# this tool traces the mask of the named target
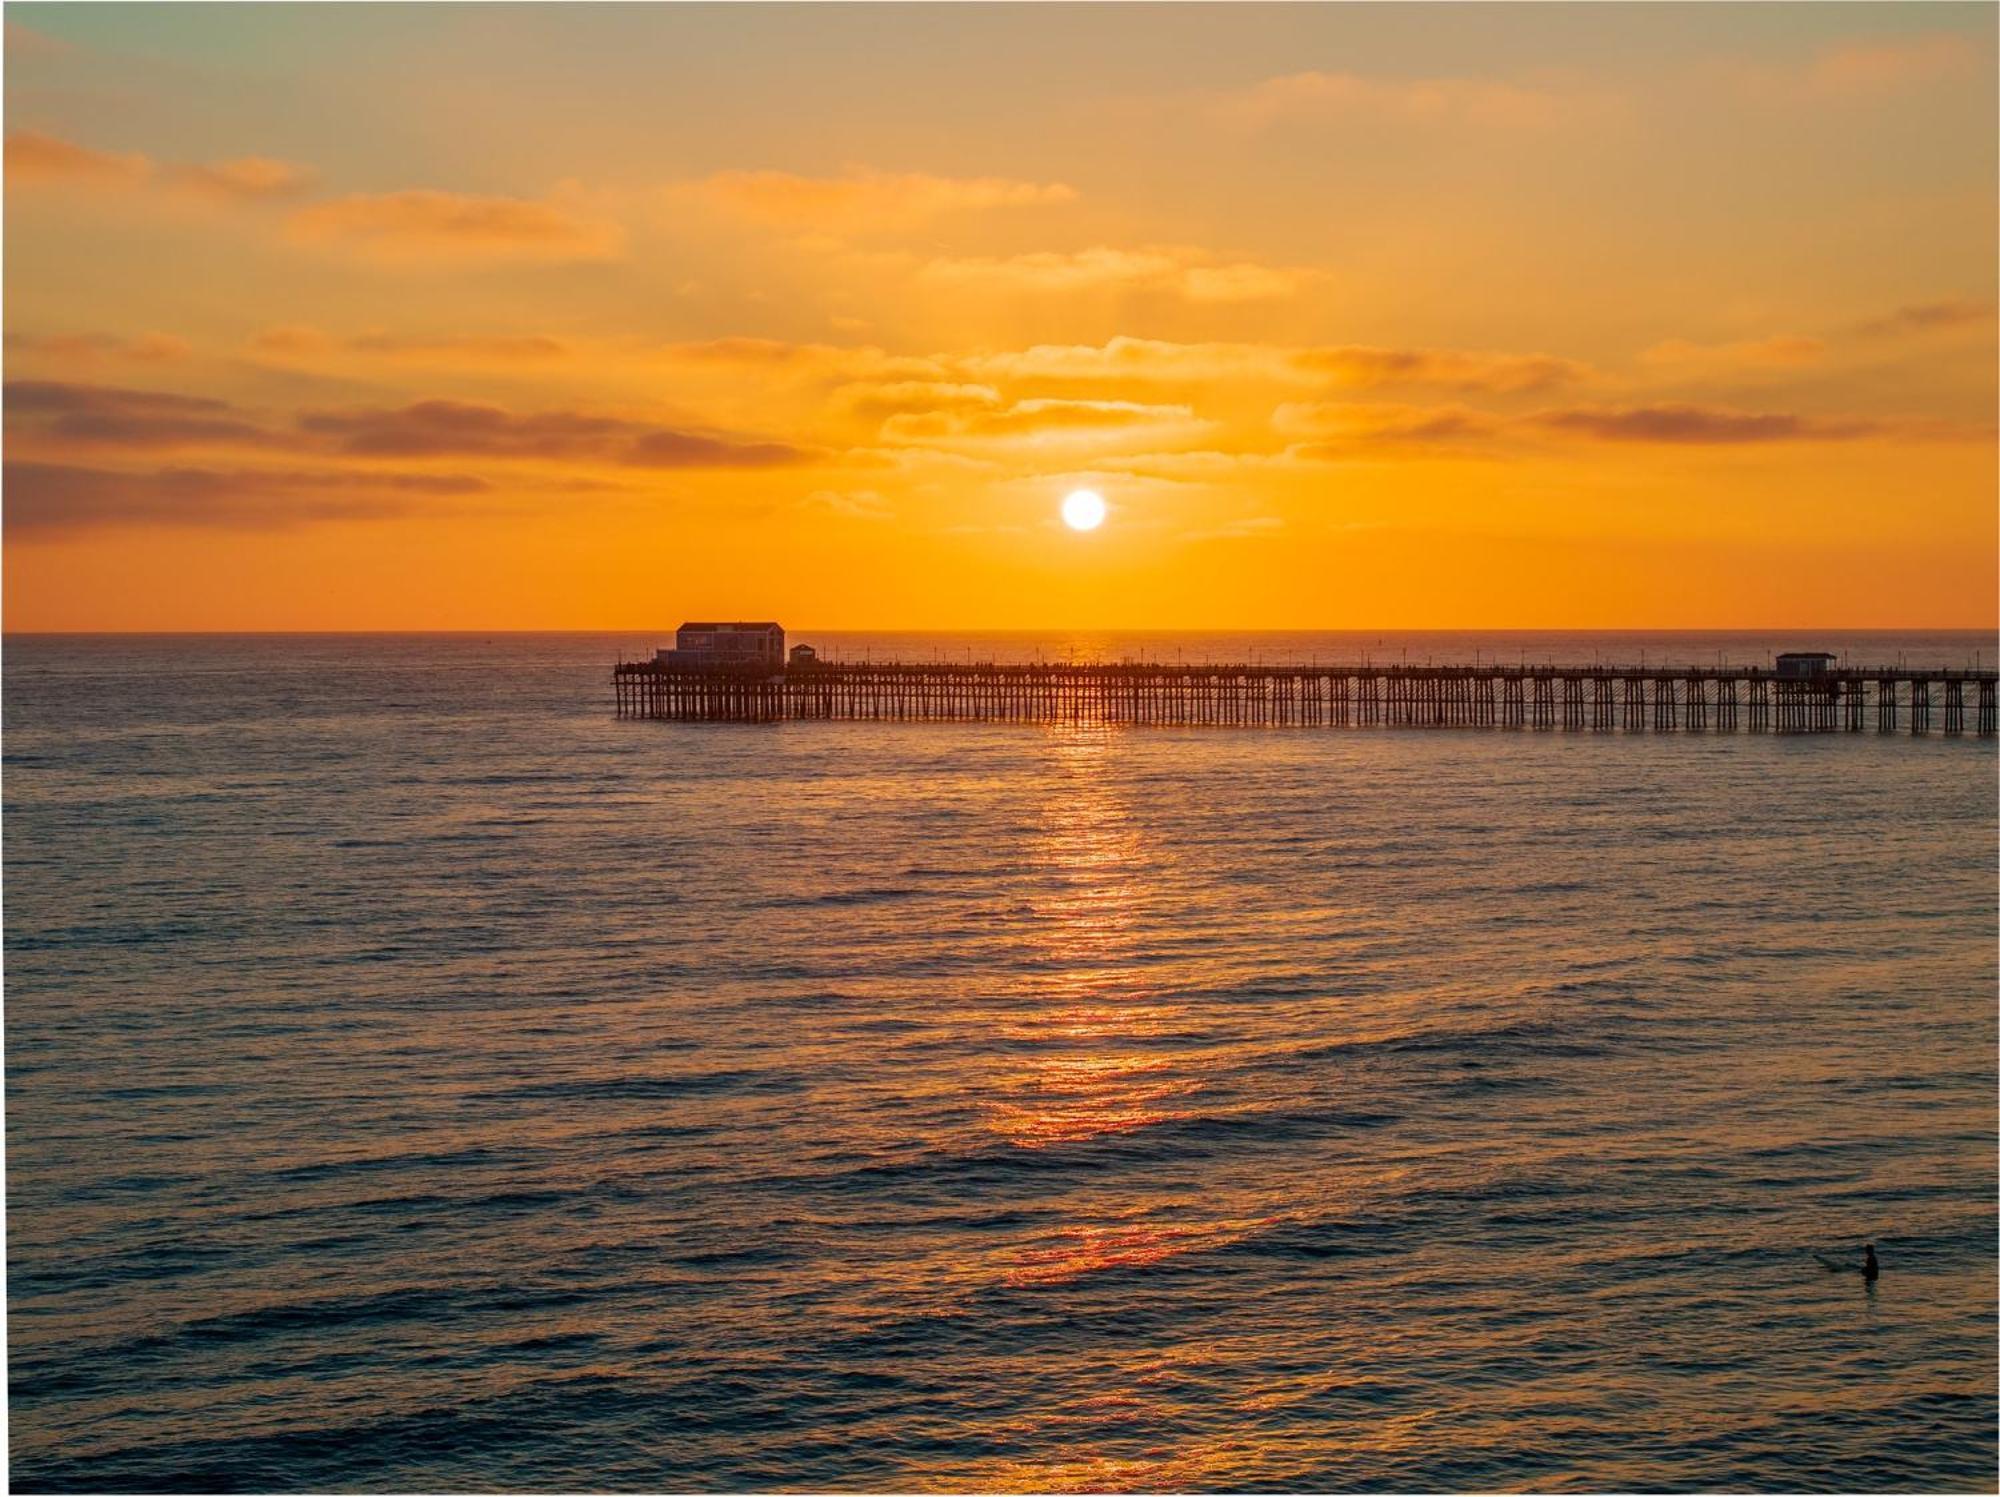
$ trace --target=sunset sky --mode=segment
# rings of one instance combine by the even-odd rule
[[[9,5],[6,14],[6,624],[9,629],[652,628],[688,617],[768,617],[820,628],[1988,626],[1996,615],[1995,10],[1983,5],[1104,7]],[[1062,526],[1060,500],[1081,486],[1103,494],[1110,517],[1089,535]]]

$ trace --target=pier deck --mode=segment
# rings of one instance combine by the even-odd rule
[[[1095,725],[1310,727],[1412,726],[1516,728],[1604,732],[1892,732],[1996,735],[1996,670],[1888,667],[1831,669],[1804,678],[1751,667],[1259,665],[813,663],[778,672],[675,668],[649,661],[617,664],[612,678],[619,717],[689,722],[770,722],[800,720],[952,721]]]

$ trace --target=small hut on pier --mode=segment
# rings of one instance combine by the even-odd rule
[[[782,670],[785,659],[785,636],[783,628],[775,622],[690,622],[680,625],[673,649],[656,651],[656,660],[672,669],[744,669],[763,668],[773,672]]]

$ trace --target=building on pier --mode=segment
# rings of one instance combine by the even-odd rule
[[[809,644],[802,643],[792,647],[789,656],[789,663],[791,667],[811,666],[817,664],[818,658],[815,647]]]
[[[1780,680],[1807,679],[1822,676],[1832,669],[1837,656],[1826,652],[1788,652],[1779,654],[1776,659],[1776,675]]]
[[[655,660],[670,669],[732,669],[763,668],[775,672],[783,668],[785,658],[784,629],[776,622],[685,622],[679,627],[673,649],[656,651]]]

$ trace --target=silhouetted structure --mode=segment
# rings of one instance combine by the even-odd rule
[[[670,669],[713,669],[720,668],[781,669],[785,658],[784,629],[774,622],[686,622],[678,628],[675,648],[656,652],[655,662]]]
[[[797,662],[792,669],[748,665],[688,667],[657,660],[616,665],[613,679],[619,716],[693,722],[762,722],[815,719],[1278,727],[1418,726],[1648,731],[1896,732],[1929,733],[1936,718],[1946,735],[1967,731],[1967,694],[1973,696],[1976,732],[1991,737],[2000,726],[1995,670],[1825,667],[1800,677],[1761,667],[1455,666],[1036,665]]]
[[[1775,664],[1777,676],[1782,679],[1801,679],[1819,676],[1832,669],[1836,657],[1830,653],[1820,652],[1788,652],[1777,655]]]

